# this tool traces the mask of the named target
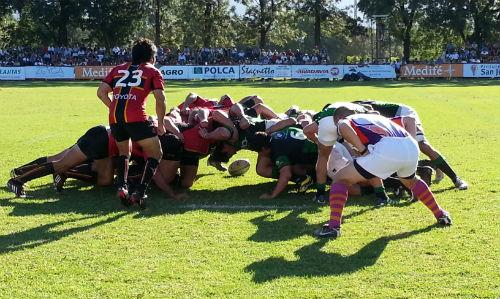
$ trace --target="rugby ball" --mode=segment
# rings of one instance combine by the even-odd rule
[[[228,170],[228,171],[231,176],[240,176],[244,174],[248,171],[250,167],[250,163],[248,159],[239,159],[234,161],[229,165]]]

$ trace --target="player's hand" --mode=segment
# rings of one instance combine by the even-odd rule
[[[166,133],[165,128],[164,126],[159,124],[157,130],[157,134],[160,136],[164,135]]]
[[[206,138],[208,134],[208,133],[207,129],[203,128],[199,130],[199,134],[202,138],[206,139]]]
[[[181,201],[189,199],[189,196],[185,193],[178,193],[180,194],[176,194],[174,197],[175,200],[177,200]]]
[[[199,124],[199,126],[202,128],[206,128],[204,129],[208,128],[209,124],[207,120],[203,120],[205,121],[201,121]]]
[[[274,197],[269,193],[265,193],[263,194],[258,198],[261,199],[273,199]]]
[[[175,136],[180,139],[183,143],[184,141],[184,137],[182,133],[178,132],[174,134],[176,135]]]
[[[244,117],[242,117],[239,122],[239,127],[243,130],[247,129],[250,125],[249,121]]]

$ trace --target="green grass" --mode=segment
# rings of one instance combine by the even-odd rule
[[[373,198],[352,198],[346,206],[342,238],[333,241],[317,240],[310,233],[328,218],[328,207],[315,205],[310,201],[312,193],[302,196],[286,194],[272,201],[259,201],[258,196],[272,187],[272,181],[257,177],[253,169],[241,178],[229,178],[202,164],[190,200],[175,203],[157,191],[151,191],[152,202],[146,211],[123,209],[113,195],[113,188],[101,189],[70,181],[63,196],[52,191],[49,177],[31,182],[28,192],[33,198],[15,199],[4,188],[0,189],[0,297],[63,297],[67,298],[110,297],[275,297],[302,298],[363,297],[396,298],[500,297],[499,185],[500,181],[500,86],[498,81],[431,81],[343,83],[313,82],[167,82],[168,107],[178,103],[190,90],[211,98],[227,93],[237,98],[258,92],[276,111],[283,111],[292,104],[316,110],[328,102],[370,98],[409,104],[419,112],[429,139],[447,158],[457,171],[470,185],[470,191],[456,191],[448,179],[432,187],[441,205],[453,214],[454,224],[451,228],[436,228],[431,214],[421,203],[405,204],[379,209],[373,209]],[[95,95],[97,83],[65,82],[34,82],[12,83],[0,82],[0,181],[6,183],[11,168],[43,155],[55,153],[72,144],[90,127],[107,121],[107,111]],[[254,153],[242,152],[237,155],[255,160]],[[154,105],[149,104],[149,111],[154,113]]]

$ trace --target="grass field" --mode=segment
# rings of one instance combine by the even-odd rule
[[[179,103],[190,90],[211,98],[227,93],[236,98],[258,93],[276,110],[283,111],[292,104],[311,109],[318,109],[328,102],[370,98],[409,104],[419,112],[428,138],[445,156],[470,186],[469,191],[456,191],[448,179],[432,187],[441,205],[453,215],[454,225],[450,228],[436,228],[431,213],[420,203],[405,203],[379,209],[373,207],[374,198],[351,198],[346,206],[342,238],[331,241],[315,239],[310,233],[328,218],[329,208],[311,202],[313,193],[301,196],[285,194],[272,201],[259,200],[258,196],[272,187],[272,181],[258,177],[253,169],[241,178],[230,178],[201,163],[199,177],[188,200],[176,203],[155,190],[151,191],[150,207],[144,211],[121,208],[112,188],[100,189],[69,180],[64,195],[58,195],[51,189],[51,177],[30,182],[28,192],[33,198],[16,199],[2,187],[0,193],[0,297],[54,297],[77,298],[100,297],[146,297],[195,298],[204,297],[369,298],[443,298],[500,297],[500,85],[498,81],[471,81],[427,81],[344,83],[319,82],[167,82],[168,106]],[[64,82],[60,83],[27,82],[19,83],[0,82],[0,182],[4,185],[8,179],[10,169],[40,156],[55,153],[72,144],[90,127],[107,121],[107,110],[95,96],[97,83]],[[240,152],[238,156],[256,160],[252,152]],[[154,106],[150,102],[149,111],[154,112]]]

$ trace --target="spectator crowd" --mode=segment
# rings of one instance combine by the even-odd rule
[[[451,43],[447,44],[443,53],[436,61],[436,63],[500,63],[500,42],[494,43],[490,43],[480,44],[472,42],[474,43],[468,43],[463,46],[459,47]]]
[[[233,48],[203,48],[194,50],[187,47],[182,49],[158,48],[157,63],[164,65],[206,65],[229,64],[328,64],[330,60],[326,50],[315,50],[308,53],[297,50],[277,51],[254,48],[241,49]],[[85,47],[81,46],[71,47],[56,47],[51,46],[44,48],[19,47],[4,49],[0,49],[0,66],[71,66],[116,65],[130,60],[130,50],[119,47],[108,49],[101,47]]]

